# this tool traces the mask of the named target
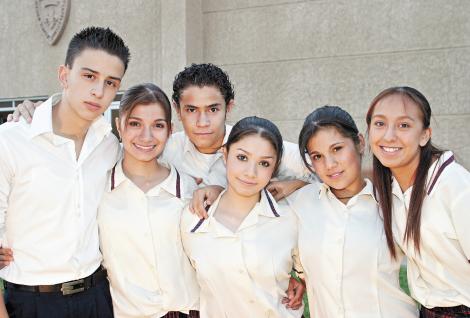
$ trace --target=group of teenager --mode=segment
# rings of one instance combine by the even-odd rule
[[[65,64],[59,67],[58,77],[63,90],[39,106],[23,107],[25,118],[0,125],[0,255],[5,304],[0,297],[1,317],[121,317],[300,318],[303,313],[302,295],[307,292],[311,317],[377,318],[440,317],[470,317],[470,217],[465,200],[470,198],[470,173],[456,162],[452,153],[435,148],[431,142],[431,109],[426,97],[411,87],[394,87],[384,90],[371,102],[366,116],[368,140],[373,156],[372,181],[363,177],[361,162],[367,144],[349,113],[337,106],[320,106],[306,117],[297,144],[284,142],[277,126],[267,119],[252,116],[241,119],[232,127],[225,123],[227,113],[234,107],[234,90],[227,74],[213,64],[192,64],[174,77],[172,102],[158,86],[150,83],[134,85],[123,93],[116,122],[119,142],[102,115],[114,99],[129,61],[129,51],[120,37],[108,29],[91,27],[78,32],[69,43]],[[399,286],[399,270],[405,256],[412,300]],[[184,129],[172,134],[172,105]]]

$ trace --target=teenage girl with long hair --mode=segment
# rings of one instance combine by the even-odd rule
[[[396,248],[396,259],[391,256],[384,234],[383,224],[373,193],[373,184],[362,176],[361,163],[364,150],[364,140],[351,116],[338,106],[323,106],[315,110],[306,118],[299,137],[299,148],[306,166],[315,171],[323,183],[307,185],[287,198],[299,218],[299,253],[307,286],[307,293],[312,317],[325,318],[331,317],[358,318],[412,318],[418,316],[417,308],[412,299],[401,290],[399,284],[399,271],[403,254]]]
[[[398,251],[393,242],[397,242],[408,258],[408,279],[412,296],[421,304],[421,317],[470,317],[470,224],[468,201],[470,197],[470,173],[456,162],[452,152],[439,150],[431,143],[431,107],[424,95],[412,87],[392,87],[381,92],[371,103],[366,117],[370,144],[373,154],[373,175],[375,190],[383,215],[387,242],[393,255],[397,255]]]

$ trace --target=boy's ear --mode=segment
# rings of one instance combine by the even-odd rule
[[[230,113],[235,105],[235,103],[234,99],[231,99],[226,106],[226,113]]]
[[[176,103],[175,101],[172,101],[172,105],[177,115],[179,121],[181,121],[181,112],[180,108]]]
[[[63,89],[66,89],[68,86],[68,75],[70,70],[67,66],[63,65],[60,65],[58,71],[58,76],[59,82],[60,82]]]

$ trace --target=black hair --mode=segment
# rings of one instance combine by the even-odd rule
[[[69,44],[68,47],[65,60],[65,65],[72,69],[75,58],[86,49],[90,49],[103,50],[111,55],[117,56],[122,62],[126,72],[130,57],[129,49],[125,44],[121,37],[120,37],[108,28],[94,27],[87,27],[74,35]]]
[[[159,87],[152,83],[144,83],[133,86],[126,90],[121,99],[119,109],[119,117],[124,118],[124,122],[127,123],[128,118],[134,108],[139,105],[147,105],[157,103],[162,107],[165,115],[165,119],[168,128],[168,132],[170,133],[171,127],[171,107],[170,102],[166,94]]]
[[[326,105],[316,109],[306,117],[302,128],[299,134],[299,139],[298,141],[300,154],[305,165],[311,172],[315,173],[306,158],[308,151],[307,146],[309,141],[318,131],[327,127],[334,127],[343,136],[352,140],[356,146],[360,145],[359,131],[353,119],[350,114],[338,106],[332,106]]]
[[[181,95],[184,89],[188,88],[190,86],[196,86],[200,87],[209,86],[213,86],[219,90],[225,101],[226,105],[232,100],[234,99],[234,93],[233,86],[226,72],[217,66],[210,63],[206,63],[202,64],[193,64],[177,74],[173,83],[173,93],[172,98],[178,108]]]
[[[412,240],[417,251],[420,252],[420,238],[421,210],[424,198],[426,194],[426,183],[428,171],[434,159],[439,156],[444,152],[432,144],[431,139],[429,139],[425,146],[420,147],[419,162],[417,169],[414,173],[415,177],[410,200],[410,205],[408,209],[406,227],[404,237],[405,242]],[[396,253],[394,243],[392,229],[392,174],[390,169],[382,164],[374,154],[373,159],[373,176],[374,190],[378,198],[379,204],[382,211],[384,222],[384,228],[388,246],[392,256],[396,258]],[[374,98],[369,107],[366,117],[367,126],[369,131],[371,126],[371,122],[375,107],[379,101],[388,96],[395,95],[401,96],[404,100],[415,104],[420,110],[422,114],[422,119],[423,129],[430,128],[431,112],[431,108],[429,102],[423,94],[414,88],[404,86],[402,87],[392,87],[385,90],[380,93]]]
[[[231,145],[237,142],[247,136],[254,135],[258,135],[267,140],[273,147],[276,153],[276,160],[273,175],[275,175],[282,159],[283,151],[283,141],[281,133],[275,124],[266,119],[253,116],[246,117],[237,122],[233,127],[228,137],[225,147],[228,152]]]

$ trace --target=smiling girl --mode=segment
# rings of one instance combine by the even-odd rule
[[[413,301],[399,287],[399,270],[402,256],[397,249],[397,259],[391,257],[384,234],[383,225],[374,196],[371,182],[363,177],[361,171],[361,161],[364,148],[364,140],[351,116],[338,106],[324,106],[317,109],[306,118],[299,137],[299,147],[305,164],[318,174],[324,184],[311,184],[291,195],[288,199],[299,218],[299,253],[307,284],[307,291],[312,317],[377,318],[408,318],[417,317],[417,310]],[[308,164],[307,155],[312,164]]]
[[[283,302],[296,255],[297,228],[295,216],[287,207],[277,203],[265,188],[278,167],[282,157],[283,147],[280,132],[274,124],[265,119],[254,117],[247,117],[238,122],[232,129],[224,148],[224,159],[227,170],[227,188],[210,207],[207,219],[201,219],[185,210],[183,214],[181,228],[184,247],[197,273],[197,277],[201,290],[200,303],[201,317],[226,317],[233,318],[248,317],[297,318],[302,316],[302,308],[295,310],[286,308]]]
[[[123,151],[122,158],[111,171],[108,188],[103,197],[98,214],[100,244],[103,255],[103,265],[108,270],[115,317],[165,317],[169,318],[184,317],[198,317],[198,313],[193,310],[198,308],[198,288],[194,272],[182,248],[179,226],[181,213],[187,199],[191,197],[196,185],[193,179],[176,171],[173,167],[160,164],[157,160],[164,148],[171,131],[171,110],[169,100],[161,89],[152,84],[141,84],[128,89],[122,97],[116,125],[122,139]]]
[[[393,243],[393,237],[408,257],[408,278],[412,296],[422,304],[420,317],[470,317],[470,236],[468,232],[470,228],[470,216],[468,206],[470,195],[470,173],[456,162],[452,153],[440,151],[431,142],[431,108],[426,98],[416,89],[408,87],[392,87],[381,92],[372,102],[367,114],[367,121],[370,145],[374,155],[373,162],[373,172],[376,191],[384,217],[385,229],[388,243],[393,255],[397,251]]]

